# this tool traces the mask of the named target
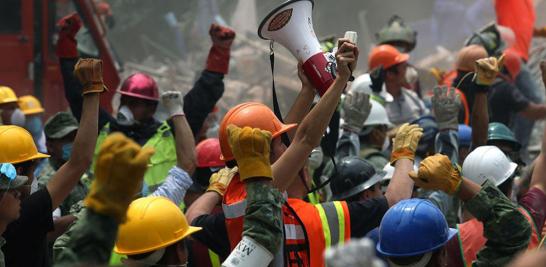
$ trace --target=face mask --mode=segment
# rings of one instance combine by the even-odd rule
[[[10,119],[12,125],[16,125],[22,127],[26,126],[25,125],[25,116],[21,110],[17,108],[18,109],[15,109],[11,115]]]
[[[415,83],[416,82],[418,78],[418,74],[416,70],[412,66],[408,66],[406,70],[405,76],[406,84],[408,84],[403,87],[409,88],[407,87],[411,88],[411,85]]]
[[[42,131],[42,122],[40,118],[35,116],[27,119],[25,123],[25,127],[24,128],[26,129],[31,133],[35,140],[40,138]]]
[[[72,150],[73,146],[73,143],[67,143],[62,146],[62,158],[65,162],[69,160]]]
[[[133,114],[130,109],[126,106],[124,104],[119,110],[117,116],[117,120],[118,124],[125,126],[130,126],[135,124],[136,122],[134,118]]]
[[[35,192],[38,191],[38,181],[37,179],[33,179],[32,184],[31,182],[30,193],[31,194]]]

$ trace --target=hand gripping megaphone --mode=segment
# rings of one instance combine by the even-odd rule
[[[275,41],[279,43],[289,50],[298,61],[303,62],[302,66],[305,73],[318,92],[321,97],[333,82],[334,78],[331,72],[329,62],[323,52],[313,29],[312,16],[312,10],[314,4],[312,0],[291,0],[282,4],[267,15],[260,24],[258,30],[258,34],[262,39]]]

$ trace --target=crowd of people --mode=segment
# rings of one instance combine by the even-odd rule
[[[378,33],[378,44],[369,53],[366,73],[351,81],[360,54],[358,46],[347,39],[338,39],[335,51],[335,79],[320,99],[300,64],[297,71],[302,88],[286,116],[280,119],[265,103],[249,102],[232,107],[215,126],[216,104],[224,93],[223,77],[229,73],[230,49],[236,32],[224,26],[210,25],[212,43],[204,69],[186,96],[177,91],[160,90],[153,78],[141,72],[128,76],[119,89],[120,101],[114,116],[99,106],[100,95],[108,89],[103,82],[102,61],[94,58],[80,58],[75,37],[83,24],[75,13],[58,21],[60,32],[56,49],[70,111],[56,113],[42,125],[43,107],[34,96],[17,96],[12,88],[0,85],[0,147],[0,266],[341,266],[545,266],[546,254],[543,245],[546,232],[546,134],[539,155],[533,159],[526,153],[533,121],[546,117],[546,106],[527,66],[530,39],[546,30],[536,29],[523,18],[511,16],[511,10],[525,11],[534,24],[532,1],[525,0],[495,1],[499,25],[475,33],[460,50],[452,71],[421,70],[410,64],[410,51],[416,47],[415,32],[397,15]],[[421,72],[428,71],[437,77],[437,87],[424,89],[418,78]],[[167,121],[158,121],[154,116],[160,104],[169,114]],[[542,62],[542,82],[546,84],[546,62]]]

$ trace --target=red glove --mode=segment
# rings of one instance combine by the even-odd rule
[[[209,71],[225,74],[229,73],[228,72],[230,55],[230,47],[234,39],[236,34],[233,30],[226,27],[220,26],[216,24],[212,24],[209,31],[213,44],[209,52],[207,60],[207,65],[206,69]]]
[[[78,58],[77,46],[77,42],[75,37],[82,25],[82,23],[77,13],[73,13],[62,18],[57,24],[60,29],[58,43],[57,41],[56,53],[59,58]]]

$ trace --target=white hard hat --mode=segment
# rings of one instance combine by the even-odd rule
[[[389,128],[393,126],[392,125],[389,120],[388,117],[387,112],[383,105],[375,100],[370,98],[370,102],[372,106],[370,113],[366,121],[364,122],[363,126],[383,125],[387,125]]]
[[[352,83],[350,91],[361,92],[371,95],[372,93],[370,86],[372,83],[370,76],[368,73],[367,73],[357,77]]]
[[[383,177],[383,181],[392,179],[392,176],[393,178],[395,168],[389,163],[388,163],[384,166],[383,171],[386,172],[385,176]]]
[[[488,179],[497,186],[501,185],[505,181],[513,175],[518,165],[510,160],[500,149],[495,146],[480,146],[471,152],[466,158],[463,164],[462,171],[462,175],[470,179],[474,182],[481,185]]]

